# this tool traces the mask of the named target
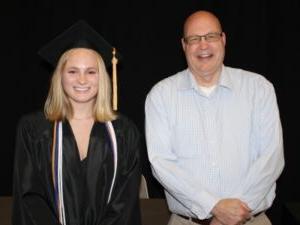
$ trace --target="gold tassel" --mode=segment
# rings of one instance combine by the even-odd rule
[[[113,54],[112,63],[112,75],[113,91],[113,110],[115,111],[118,109],[117,104],[118,106],[117,97],[117,70],[116,65],[117,67],[118,60],[115,55],[116,55],[116,50],[114,47],[112,53]]]

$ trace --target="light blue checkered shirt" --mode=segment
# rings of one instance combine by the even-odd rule
[[[147,97],[145,106],[146,120],[146,136],[149,159],[151,163],[153,174],[164,187],[169,207],[172,212],[203,219],[209,217],[213,206],[222,198],[238,198],[247,203],[252,210],[254,214],[270,207],[275,197],[275,182],[281,173],[284,165],[282,131],[277,103],[273,85],[262,76],[248,71],[223,66],[219,82],[214,91],[208,96],[204,94],[198,86],[191,72],[187,69],[161,81],[152,88]]]

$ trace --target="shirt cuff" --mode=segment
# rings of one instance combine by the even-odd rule
[[[212,217],[212,216],[211,212],[214,206],[219,202],[220,198],[215,197],[208,193],[203,191],[194,195],[195,197],[193,203],[191,207],[191,211],[200,219],[204,219]]]

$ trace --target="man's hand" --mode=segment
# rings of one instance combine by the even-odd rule
[[[224,225],[215,217],[213,217],[210,223],[210,225]]]
[[[213,224],[210,225],[219,224],[221,224],[219,223],[226,225],[237,225],[242,224],[248,220],[251,216],[250,214],[251,210],[246,203],[245,203],[238,199],[222,199],[216,204],[212,210],[212,213],[216,218],[220,222],[212,220]]]

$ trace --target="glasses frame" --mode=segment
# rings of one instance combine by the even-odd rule
[[[190,45],[194,44],[198,44],[199,43],[204,39],[205,41],[210,43],[219,41],[223,35],[223,32],[213,32],[203,35],[193,35],[185,37],[183,37],[183,39],[185,43]],[[211,35],[215,36],[214,37],[210,39]]]

